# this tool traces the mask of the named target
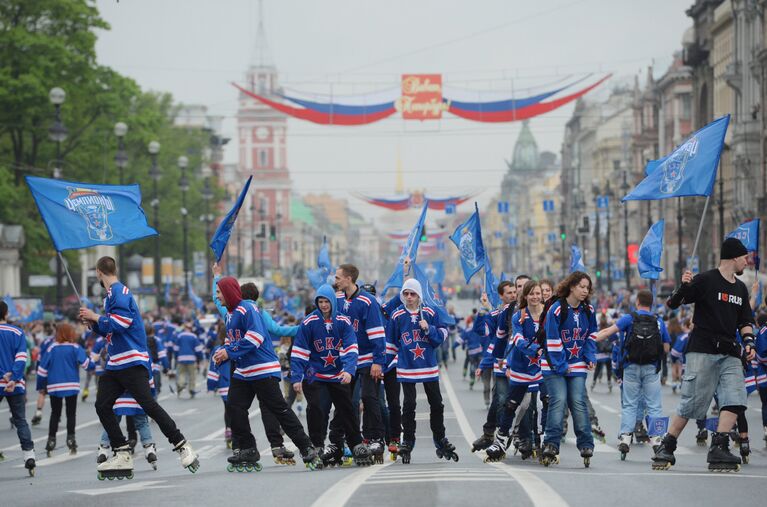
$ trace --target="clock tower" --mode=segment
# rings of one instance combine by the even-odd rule
[[[243,184],[249,175],[254,175],[246,203],[241,210],[240,217],[247,219],[237,225],[243,229],[241,245],[232,245],[231,259],[238,257],[245,275],[264,276],[265,272],[290,268],[292,264],[293,238],[290,213],[291,183],[286,154],[287,119],[285,115],[240,92],[238,100],[237,125],[239,155],[238,176]],[[259,95],[273,96],[280,92],[277,69],[272,61],[265,34],[261,13],[250,65],[246,73],[246,82],[244,87]]]

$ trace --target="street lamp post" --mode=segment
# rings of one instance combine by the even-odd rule
[[[148,151],[151,158],[151,163],[150,176],[153,181],[153,197],[151,204],[153,211],[154,221],[153,225],[158,234],[155,236],[154,269],[154,279],[155,289],[157,296],[157,305],[159,309],[163,302],[163,293],[161,289],[162,283],[161,275],[160,254],[159,225],[159,208],[158,185],[160,177],[160,171],[157,162],[157,157],[160,150],[160,143],[156,141],[151,141],[148,146]]]
[[[267,233],[265,223],[265,210],[262,202],[259,209],[259,213],[261,222],[260,225],[261,229],[260,238],[261,236],[260,247],[259,268],[260,276],[265,277],[264,255],[265,251],[265,246],[267,239]]]
[[[606,219],[607,223],[606,238],[606,247],[607,267],[606,271],[608,292],[612,292],[612,280],[611,257],[611,221],[610,208],[613,198],[613,192],[610,186],[610,180],[608,179],[606,183],[605,196],[607,198]]]
[[[594,185],[593,190],[595,202],[596,226],[595,236],[596,264],[596,272],[601,276],[602,267],[601,258],[601,254],[600,235],[601,231],[600,212],[600,188]],[[597,277],[597,283],[601,283],[600,277]]]
[[[211,249],[206,246],[210,244],[210,226],[213,220],[213,217],[209,210],[210,202],[213,196],[210,186],[210,177],[206,172],[204,181],[204,185],[202,193],[202,198],[204,201],[204,214],[202,219],[205,223],[206,245],[205,252],[206,250],[206,258],[207,284],[210,284],[212,280],[211,265],[212,264]]]
[[[181,210],[182,218],[183,248],[183,263],[184,283],[184,300],[188,302],[189,296],[189,286],[190,282],[188,246],[188,220],[187,197],[187,193],[189,189],[189,184],[187,176],[188,158],[185,156],[179,156],[177,163],[180,169],[181,175],[179,185],[182,196],[182,206]]]
[[[256,221],[256,213],[255,206],[251,203],[250,210],[250,224],[251,246],[251,268],[250,270],[254,277],[256,274],[256,235],[255,231]]]
[[[281,260],[281,234],[282,230],[281,225],[281,221],[282,215],[278,212],[275,218],[275,235],[277,246],[277,255],[276,259],[277,261],[277,268],[279,271],[282,267]]]
[[[66,98],[66,94],[64,90],[58,87],[53,87],[49,93],[49,101],[54,105],[55,111],[54,122],[49,130],[49,138],[56,143],[56,154],[55,165],[52,178],[59,179],[63,176],[63,169],[61,161],[61,143],[67,138],[67,131],[61,118],[61,106]],[[60,311],[62,307],[63,295],[62,279],[63,271],[63,267],[60,255],[56,255],[56,308]]]
[[[117,122],[114,126],[114,133],[118,143],[118,148],[115,157],[115,164],[118,169],[120,186],[124,184],[124,170],[128,162],[127,154],[125,148],[124,139],[129,127],[123,122]],[[122,278],[127,280],[125,270],[123,244],[118,245],[118,260],[119,266],[118,270]]]
[[[627,203],[623,203],[624,226],[625,254],[624,274],[626,283],[626,289],[630,289],[630,283],[631,273],[630,269],[629,248],[628,221],[628,214]],[[625,196],[630,188],[627,180],[628,170],[623,170],[623,181],[621,189]]]

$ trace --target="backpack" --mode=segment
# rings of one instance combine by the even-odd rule
[[[660,328],[656,316],[652,315],[640,314],[632,311],[632,325],[631,330],[624,343],[624,348],[626,352],[626,359],[633,363],[642,365],[659,363],[663,355],[663,346]]]

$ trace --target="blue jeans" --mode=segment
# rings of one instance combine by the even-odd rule
[[[644,418],[644,410],[651,417],[662,417],[660,372],[656,373],[656,365],[652,364],[643,365],[629,364],[624,367],[623,373],[622,394],[621,404],[622,410],[619,434],[633,433],[636,423]]]
[[[545,433],[544,444],[552,444],[558,449],[560,445],[563,427],[565,407],[569,407],[573,420],[573,424],[576,435],[576,442],[578,449],[595,447],[591,431],[588,410],[586,402],[586,389],[585,384],[586,378],[582,376],[567,377],[558,375],[551,375],[544,378],[545,383],[549,398],[548,410]]]
[[[488,412],[486,422],[483,427],[483,432],[489,435],[494,433],[496,429],[501,423],[502,412],[498,408],[502,410],[508,393],[509,387],[508,379],[504,376],[495,376],[492,391],[492,400]]]
[[[17,435],[23,451],[34,450],[34,445],[31,436],[31,432],[25,416],[25,400],[26,396],[23,394],[4,396],[9,405],[11,413],[11,419],[13,424],[17,430]],[[1,402],[3,397],[0,397]]]
[[[139,414],[132,416],[128,416],[134,418],[134,422],[136,429],[139,434],[142,445],[154,443],[150,425],[146,414]],[[102,446],[106,447],[110,446],[109,438],[105,430],[102,432],[101,441]],[[118,424],[123,416],[117,416]]]

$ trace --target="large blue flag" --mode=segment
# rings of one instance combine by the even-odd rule
[[[718,165],[730,117],[726,115],[716,120],[692,134],[690,138],[664,158],[650,161],[645,169],[646,177],[621,201],[634,200],[659,200],[673,197],[694,196],[709,196],[712,192]]]
[[[317,262],[318,268],[323,268],[329,272],[332,270],[332,266],[329,255],[327,240],[323,236],[323,243],[319,251],[318,256]]]
[[[389,288],[397,287],[398,288],[402,286],[404,277],[404,271],[403,264],[406,258],[409,259],[411,265],[415,264],[421,234],[424,224],[429,202],[426,199],[418,220],[411,231],[404,245],[400,256],[395,267],[394,271],[385,284],[382,295],[385,295]]]
[[[486,258],[484,267],[485,271],[485,291],[492,306],[496,308],[502,303],[497,289],[501,281],[494,275],[489,258]]]
[[[439,315],[441,323],[447,325],[451,325],[455,324],[455,319],[448,314],[443,302],[433,289],[424,270],[419,265],[414,263],[413,265],[414,275],[415,279],[421,284],[423,295],[423,299],[422,303],[433,308]]]
[[[467,284],[475,273],[484,267],[485,261],[485,251],[482,240],[480,219],[477,205],[475,202],[475,211],[466,222],[458,226],[450,237],[451,241],[455,244],[459,251],[460,255],[461,264],[466,282]]]
[[[571,250],[570,271],[571,273],[577,271],[586,272],[586,268],[583,259],[582,253],[579,247],[572,245]]]
[[[661,219],[650,227],[643,240],[640,246],[638,254],[638,270],[641,278],[655,280],[659,279],[660,273],[664,270],[661,266],[661,258],[663,251],[663,245],[665,224],[665,220]]]
[[[427,264],[424,269],[427,275],[430,282],[438,285],[443,283],[445,278],[445,272],[444,261],[440,260],[441,261],[432,261]]]
[[[759,259],[760,219],[757,218],[741,224],[738,228],[727,235],[727,238],[732,237],[739,239],[750,253],[753,254],[753,262],[757,271],[759,270],[760,261]]]
[[[27,176],[25,178],[51,238],[57,251],[84,248],[100,245],[118,245],[149,236],[156,235],[157,231],[148,226],[145,214],[141,206],[141,194],[139,185],[101,185]]]
[[[248,191],[253,176],[250,176],[247,181],[234,205],[221,222],[217,228],[210,242],[210,247],[214,253],[216,258],[216,262],[219,262],[221,258],[231,235],[231,232]]]
[[[21,316],[16,306],[14,299],[8,294],[2,299],[6,304],[8,308],[8,312],[7,317],[12,320],[18,319]]]

